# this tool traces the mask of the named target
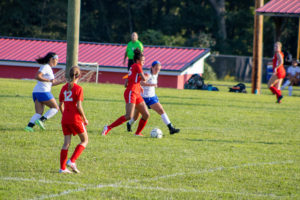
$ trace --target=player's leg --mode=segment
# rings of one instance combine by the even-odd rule
[[[170,134],[174,134],[180,132],[180,129],[176,129],[172,124],[171,121],[170,121],[168,116],[164,110],[162,105],[158,102],[157,103],[150,105],[150,108],[156,111],[161,117],[163,121],[167,126],[169,129]]]
[[[148,119],[150,116],[147,106],[143,100],[142,98],[141,102],[140,102],[136,105],[136,109],[140,112],[142,116],[139,122],[139,124],[136,132],[135,135],[139,136],[143,136],[142,133],[141,133],[145,126],[146,126]]]
[[[85,128],[84,124],[82,122],[82,128],[84,131],[78,135],[81,141],[80,144],[78,144],[74,151],[72,156],[68,162],[67,163],[68,166],[72,168],[72,169],[75,173],[79,173],[80,172],[77,168],[76,164],[75,163],[77,159],[81,154],[82,152],[86,147],[88,143],[88,135]]]
[[[139,117],[140,115],[139,111],[136,109],[135,109],[133,117],[127,122],[127,130],[128,132],[132,132],[132,126]]]
[[[44,105],[36,99],[35,98],[34,104],[35,102],[35,113],[30,120],[30,121],[25,129],[25,131],[29,132],[33,132],[33,128],[35,124],[35,121],[39,119],[44,110]]]
[[[71,141],[71,135],[64,135],[64,143],[61,150],[60,157],[60,168],[59,172],[62,173],[71,173],[66,167],[68,153],[68,149],[70,145]],[[66,127],[63,127],[64,134],[66,131]]]

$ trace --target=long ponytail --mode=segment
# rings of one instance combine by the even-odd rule
[[[75,80],[79,78],[81,73],[80,70],[81,69],[77,66],[73,66],[70,70],[69,75],[71,80],[68,85],[68,90],[71,90],[73,88]]]
[[[47,64],[50,60],[52,58],[57,55],[56,53],[52,52],[48,52],[47,55],[43,56],[45,57],[40,57],[35,60],[40,64]]]

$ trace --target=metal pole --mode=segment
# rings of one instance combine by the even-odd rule
[[[255,12],[254,21],[254,31],[253,50],[253,58],[252,77],[252,93],[259,94],[260,94],[261,85],[262,61],[262,53],[263,33],[263,16],[261,15],[257,15]],[[263,6],[264,2],[263,0],[255,0],[255,10]]]
[[[298,21],[298,39],[297,54],[297,60],[299,60],[300,54],[300,16],[298,19],[299,23]]]
[[[72,66],[77,65],[78,60],[78,56],[79,36],[80,14],[80,0],[68,0],[68,9],[67,30],[67,50],[66,67],[66,71],[65,76],[68,80],[69,76],[69,71]]]

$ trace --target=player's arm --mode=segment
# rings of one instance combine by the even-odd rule
[[[128,79],[125,79],[125,82],[124,85],[126,89],[128,85]]]
[[[35,79],[42,82],[51,82],[54,80],[50,80],[43,77],[43,73],[40,71],[39,70],[36,74]]]
[[[59,108],[61,113],[63,114],[64,110],[64,106],[63,102],[59,102]]]
[[[157,87],[157,84],[153,84],[147,83],[148,78],[149,80],[149,75],[147,74],[145,74],[145,76],[147,80],[146,81],[142,81],[140,82],[141,86],[152,86]]]
[[[61,84],[65,82],[65,79],[60,80],[54,79],[52,81],[52,86],[55,86]]]
[[[139,72],[139,76],[141,77],[141,81],[147,81],[149,78],[149,76],[145,75],[143,72],[143,70],[140,74]]]
[[[124,66],[126,64],[127,52],[127,48],[126,48],[124,57],[123,62]]]
[[[278,67],[283,64],[283,59],[280,53],[278,52],[277,51],[277,55],[278,63],[277,61],[278,64],[276,66],[274,71],[277,72]]]
[[[87,124],[88,126],[88,121],[84,113],[84,111],[82,105],[82,101],[79,100],[77,103],[77,109],[81,116],[86,126]]]

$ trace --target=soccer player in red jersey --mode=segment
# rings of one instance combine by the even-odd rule
[[[60,93],[59,98],[59,107],[62,114],[62,119],[61,123],[64,136],[64,143],[60,155],[60,173],[72,173],[66,167],[66,165],[70,167],[76,174],[80,172],[77,168],[75,162],[87,145],[88,143],[88,137],[85,125],[89,124],[82,107],[83,95],[83,91],[81,86],[77,85],[80,75],[80,71],[79,67],[75,66],[70,69],[70,74],[71,81],[63,86]],[[77,146],[71,158],[67,162],[68,151],[71,141],[71,135],[78,135],[81,141]]]
[[[141,88],[140,81],[146,81],[146,78],[143,72],[142,67],[145,62],[144,56],[141,51],[137,48],[134,52],[134,63],[131,67],[128,73],[128,77],[127,81],[125,85],[126,89],[124,93],[124,97],[126,104],[126,114],[122,116],[115,121],[109,125],[105,125],[102,134],[103,136],[107,135],[109,131],[113,128],[122,124],[127,121],[133,117],[134,111],[136,108],[140,112],[142,116],[139,123],[137,130],[135,134],[137,136],[143,136],[141,133],[145,126],[149,117],[149,112],[145,103],[141,95]]]
[[[282,49],[282,45],[280,42],[276,42],[274,46],[274,50],[273,65],[273,73],[270,79],[269,78],[268,86],[272,93],[276,95],[277,99],[277,103],[281,103],[281,100],[283,97],[280,90],[282,82],[286,75],[286,71],[285,71],[283,63],[284,59],[284,55],[281,50]]]

